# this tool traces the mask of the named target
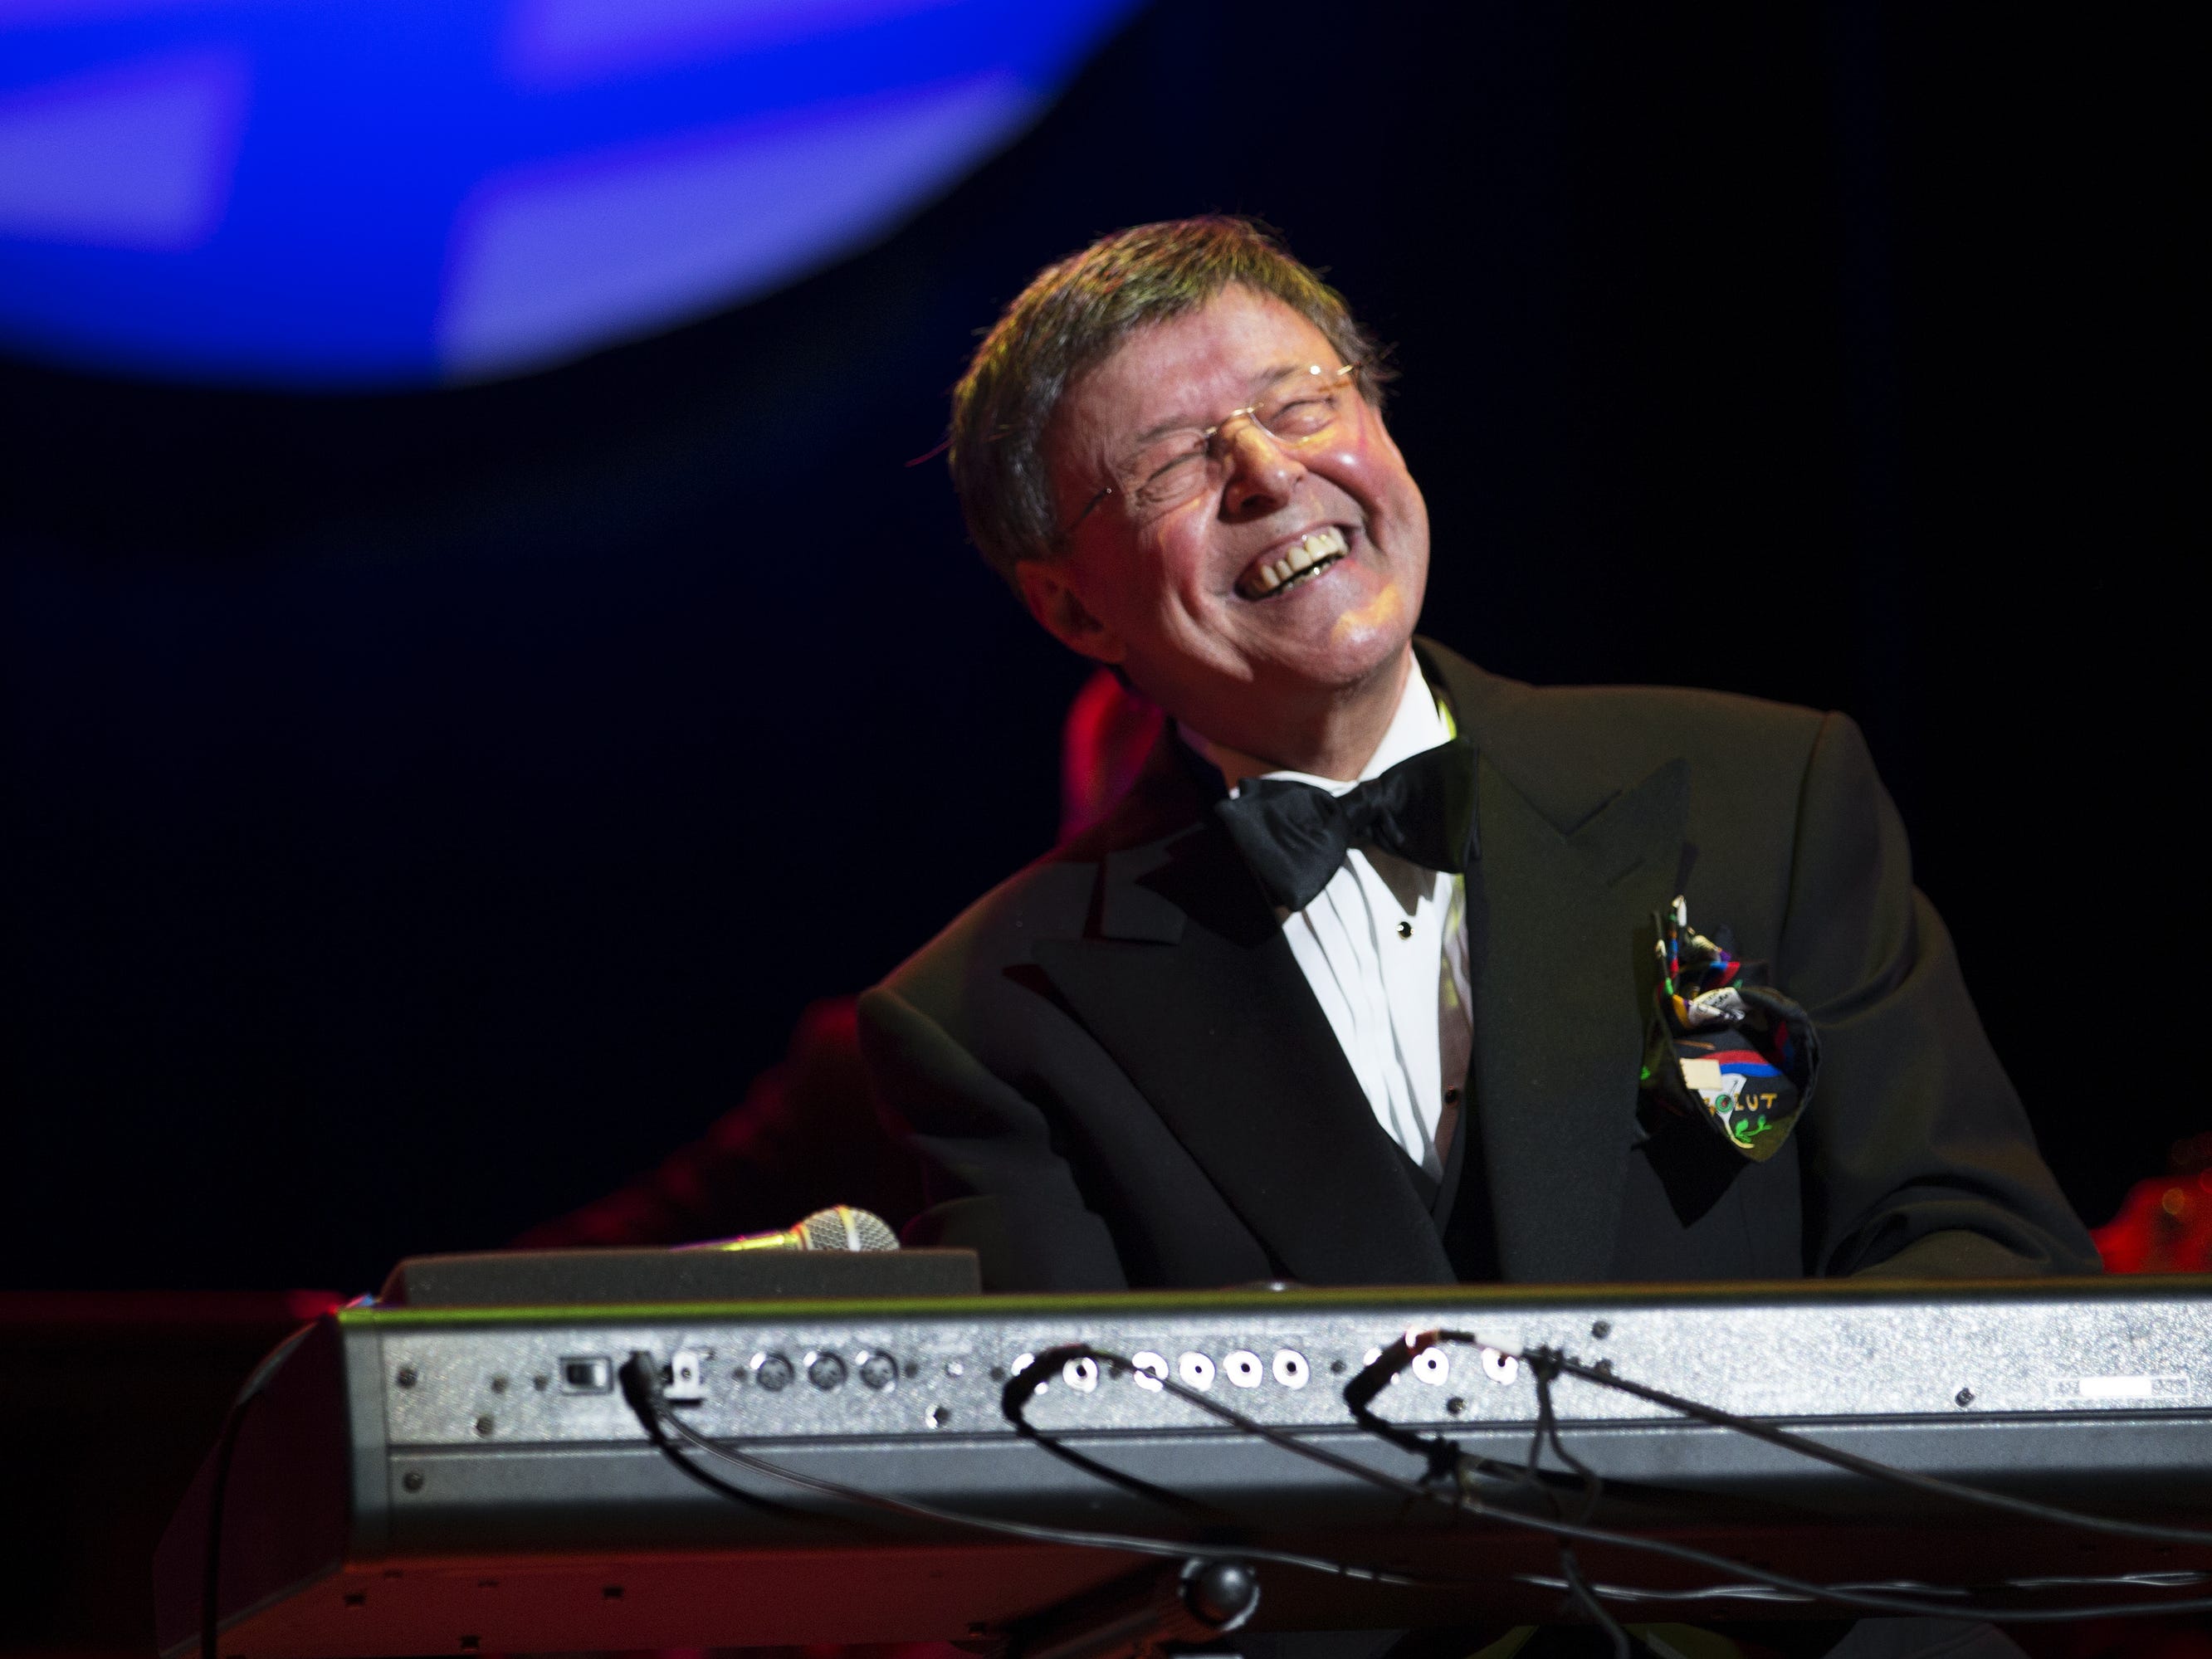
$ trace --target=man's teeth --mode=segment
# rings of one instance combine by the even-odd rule
[[[1249,583],[1261,594],[1273,592],[1310,568],[1346,554],[1348,546],[1341,532],[1333,526],[1310,532],[1270,562],[1255,566]]]

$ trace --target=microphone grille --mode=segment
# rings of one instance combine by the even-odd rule
[[[866,1210],[847,1206],[837,1206],[812,1213],[797,1224],[805,1239],[805,1248],[819,1250],[851,1251],[897,1250],[900,1247],[896,1234],[883,1218]]]

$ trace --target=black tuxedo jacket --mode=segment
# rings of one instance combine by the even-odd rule
[[[1948,1274],[2098,1271],[2095,1251],[2040,1160],[2018,1099],[1984,1036],[1942,923],[1911,884],[1905,833],[1849,719],[1717,694],[1644,688],[1536,689],[1492,675],[1425,641],[1418,649],[1477,750],[1478,851],[1466,872],[1474,1034],[1449,1224],[1373,1115],[1267,902],[1210,811],[1219,793],[1168,734],[1130,795],[1105,823],[991,892],[860,1003],[860,1037],[880,1105],[902,1122],[927,1164],[933,1200],[908,1240],[977,1248],[994,1290],[1206,1286],[1283,1277],[1313,1284],[1744,1279],[1887,1271]],[[1638,1074],[1655,977],[1655,915],[1680,892],[1700,932],[1723,926],[1817,1021],[1825,1053],[1814,1099],[1783,1150],[1757,1165],[1642,1097]]]

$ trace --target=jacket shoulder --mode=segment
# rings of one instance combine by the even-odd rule
[[[1103,871],[1115,855],[1159,844],[1191,827],[1208,809],[1206,794],[1170,732],[1163,732],[1130,788],[1101,822],[1058,847],[983,895],[884,981],[884,987],[942,1019],[955,1019],[1004,991],[1011,969],[1033,962],[1032,947],[1038,939],[1078,938],[1086,932],[1099,897]]]
[[[1563,830],[1662,765],[1678,759],[1687,762],[1698,794],[1792,811],[1808,764],[1826,726],[1844,718],[1810,708],[1736,694],[1681,687],[1638,685],[1534,686],[1492,674],[1425,641],[1425,650],[1449,688],[1477,748]]]
[[[1681,687],[1640,685],[1533,687],[1499,712],[1491,731],[1494,746],[1507,753],[1572,741],[1601,755],[1663,759],[1680,754],[1691,758],[1751,744],[1767,758],[1808,750],[1827,715],[1813,708],[1736,694]]]
[[[880,986],[934,1017],[947,1018],[970,1002],[970,988],[1002,981],[1008,968],[1031,961],[1030,946],[1037,939],[1073,937],[1080,933],[1097,885],[1097,865],[1064,848],[1048,854],[1003,881],[967,907],[939,933],[888,975]]]

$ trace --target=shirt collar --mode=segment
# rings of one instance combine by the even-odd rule
[[[1451,741],[1455,732],[1433,690],[1429,686],[1417,658],[1410,665],[1398,708],[1382,740],[1356,780],[1348,781],[1286,770],[1265,769],[1264,764],[1215,743],[1178,721],[1177,730],[1192,749],[1219,769],[1232,796],[1243,779],[1255,777],[1304,783],[1339,796],[1413,756]]]

